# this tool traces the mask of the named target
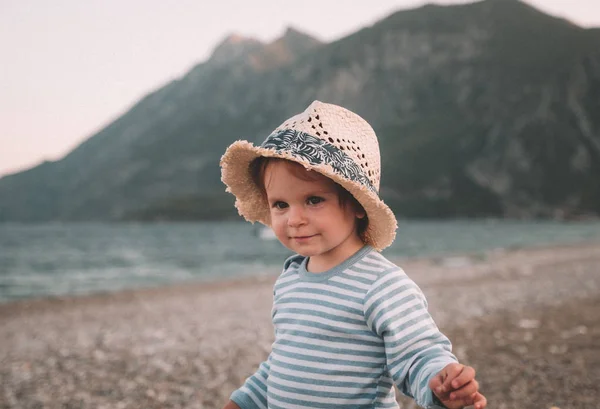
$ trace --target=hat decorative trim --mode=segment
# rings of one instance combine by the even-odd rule
[[[341,150],[323,140],[301,131],[286,129],[272,134],[261,144],[262,148],[273,150],[279,153],[286,152],[303,161],[307,162],[312,166],[327,164],[333,168],[334,172],[346,179],[359,183],[367,188],[374,193],[379,194],[361,167],[352,159]]]

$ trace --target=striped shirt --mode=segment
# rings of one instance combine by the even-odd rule
[[[427,408],[442,408],[434,403],[433,395],[428,386],[429,380],[448,364],[456,362],[449,341],[438,329],[428,312],[425,298],[418,286],[399,268],[369,246],[365,246],[341,264],[324,273],[309,273],[306,269],[307,258],[297,255],[286,260],[282,273],[275,283],[272,319],[275,330],[275,339],[269,357],[231,398],[241,409],[348,408],[398,408],[393,385],[397,386],[402,393],[415,399],[419,406]]]

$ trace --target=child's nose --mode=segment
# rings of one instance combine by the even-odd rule
[[[288,225],[291,227],[295,227],[301,225],[305,222],[305,218],[304,211],[301,206],[292,206],[289,211],[288,214]]]

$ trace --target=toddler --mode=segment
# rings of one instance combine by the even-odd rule
[[[247,141],[237,141],[228,148],[221,161],[222,179],[236,199],[236,207],[247,220],[270,226],[281,243],[297,254],[286,260],[281,274],[275,283],[272,317],[276,337],[270,355],[240,389],[234,391],[224,409],[353,408],[397,408],[394,385],[424,408],[460,408],[471,405],[478,409],[486,408],[486,399],[479,391],[473,368],[459,364],[451,351],[451,343],[438,329],[427,310],[427,303],[420,289],[403,271],[379,253],[394,240],[397,223],[394,215],[379,197],[380,161],[378,141],[372,127],[359,116],[339,106],[315,101],[304,112],[285,121],[258,148]]]

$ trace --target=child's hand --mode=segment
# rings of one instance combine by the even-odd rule
[[[475,378],[475,371],[472,367],[454,363],[448,365],[429,381],[429,387],[443,404],[449,409],[459,409],[467,406],[474,405],[476,409],[482,409],[486,407],[487,401],[485,397],[479,391],[479,385]]]

